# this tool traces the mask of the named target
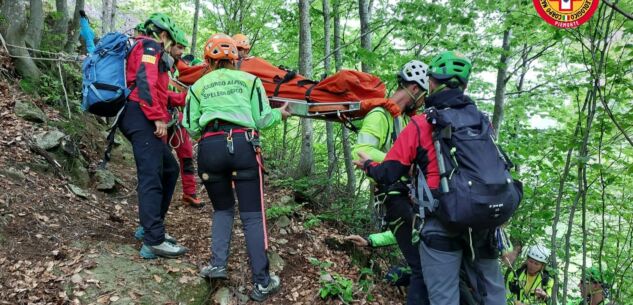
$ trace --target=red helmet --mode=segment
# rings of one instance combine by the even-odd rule
[[[239,33],[237,34],[236,34],[232,37],[233,39],[236,43],[238,49],[242,49],[249,50],[251,49],[251,46],[248,37],[243,34]]]
[[[209,38],[205,44],[204,53],[205,59],[221,60],[223,59],[236,60],[239,58],[237,49],[235,41],[227,35],[222,33],[216,33]]]

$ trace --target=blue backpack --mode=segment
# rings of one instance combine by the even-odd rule
[[[439,195],[435,199],[427,184],[422,170],[418,167],[418,175],[414,194],[420,206],[420,211],[422,218],[426,209],[434,215],[448,227],[459,230],[468,228],[477,229],[493,229],[508,221],[518,207],[523,195],[521,182],[513,179],[509,172],[513,165],[509,158],[496,144],[493,138],[493,129],[487,116],[480,112],[474,104],[467,104],[459,107],[438,109],[430,108],[426,110],[426,118],[433,127],[433,138],[441,178]],[[418,124],[412,121],[416,126],[420,130]]]
[[[130,42],[130,37],[124,34],[117,32],[111,32],[102,37],[96,46],[95,50],[85,59],[82,68],[83,77],[82,88],[82,109],[96,115],[106,117],[113,117],[122,109],[125,104],[127,97],[134,88],[127,88],[126,79],[126,59],[133,46]]]

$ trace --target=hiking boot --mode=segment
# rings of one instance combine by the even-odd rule
[[[263,287],[259,284],[255,284],[252,292],[250,296],[251,299],[258,302],[262,302],[270,296],[274,294],[280,290],[280,278],[275,275],[271,275],[269,283],[267,287]]]
[[[183,194],[182,201],[185,206],[200,208],[204,207],[205,204],[198,198],[196,194],[190,194],[192,195],[187,194]]]
[[[144,238],[144,233],[145,235],[144,229],[142,226],[138,226],[134,234],[135,239],[142,241]],[[172,236],[167,233],[165,233],[165,241],[166,241],[173,244],[177,244],[177,240]]]
[[[140,256],[146,259],[154,259],[158,257],[158,256],[168,258],[176,258],[183,255],[188,252],[188,249],[182,246],[178,245],[166,241],[158,245],[154,246],[150,246],[146,244],[143,245],[140,251]]]
[[[201,270],[199,274],[200,277],[205,278],[212,280],[214,279],[227,280],[228,278],[226,267],[208,265]]]

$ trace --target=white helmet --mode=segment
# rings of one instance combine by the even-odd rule
[[[549,249],[542,245],[536,245],[532,246],[528,249],[527,256],[533,259],[542,263],[547,263],[551,252]]]
[[[416,60],[412,60],[405,64],[398,74],[399,80],[410,82],[414,82],[420,86],[424,90],[428,92],[429,84],[428,76],[427,74],[428,70],[428,66],[424,63],[420,61]]]

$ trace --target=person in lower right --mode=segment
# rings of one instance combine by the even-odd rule
[[[459,230],[445,226],[435,215],[427,216],[421,230],[419,248],[423,274],[431,305],[460,305],[460,269],[465,270],[465,277],[474,288],[475,294],[484,300],[486,305],[506,305],[504,282],[498,258],[499,252],[494,241],[495,230],[484,229],[480,230]],[[424,115],[417,115],[412,118],[410,123],[402,131],[382,163],[373,162],[368,154],[360,154],[360,160],[354,162],[362,167],[366,174],[379,184],[389,185],[397,181],[410,170],[412,166],[417,166],[424,172],[429,188],[435,191],[439,190],[440,178],[436,152],[433,141],[433,128]],[[429,67],[429,94],[425,101],[425,108],[436,107],[440,109],[445,108],[476,107],[474,101],[464,94],[472,66],[468,59],[452,51],[445,51],[433,58]]]

